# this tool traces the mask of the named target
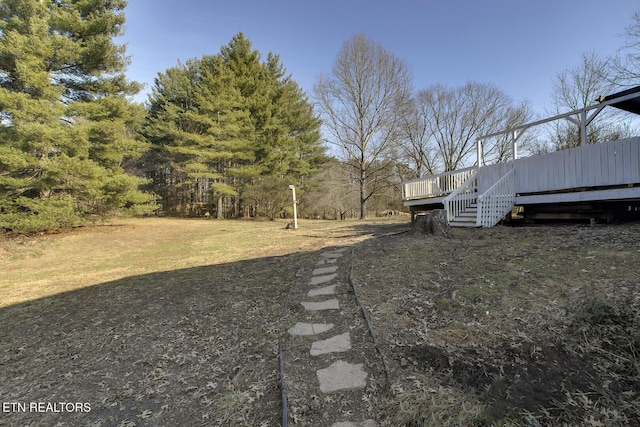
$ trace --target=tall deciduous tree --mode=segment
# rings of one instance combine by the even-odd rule
[[[437,174],[439,154],[433,143],[433,130],[430,124],[430,120],[431,116],[424,103],[419,103],[413,98],[407,113],[403,118],[401,130],[401,142],[399,147],[400,157],[404,159],[411,175],[400,177],[404,180],[416,178],[431,174]]]
[[[505,119],[512,106],[512,100],[503,92],[493,85],[470,82],[463,86],[455,88],[450,88],[440,85],[434,85],[417,93],[417,105],[429,124],[433,140],[437,149],[440,166],[444,171],[451,171],[470,164],[476,149],[476,139],[481,136],[506,129],[506,123]]]
[[[315,97],[331,142],[343,151],[345,161],[356,169],[358,177],[360,197],[360,219],[366,218],[366,203],[380,188],[386,180],[380,178],[381,172],[390,169],[385,157],[399,140],[400,125],[412,93],[412,77],[407,65],[400,59],[369,38],[363,35],[357,35],[346,42],[338,54],[331,74],[320,77],[314,87]]]
[[[113,38],[122,34],[125,19],[123,11],[127,1],[109,0],[91,0],[62,2],[50,0],[4,0],[0,7],[0,228],[26,231],[81,224],[89,215],[104,215],[116,209],[143,207],[151,199],[137,189],[142,181],[125,173],[123,163],[128,157],[139,155],[146,147],[135,139],[135,131],[145,113],[141,106],[130,104],[126,97],[139,91],[138,85],[127,81],[123,73],[128,61],[124,46],[114,45]]]
[[[626,85],[632,86],[636,86],[640,84],[640,9],[633,14],[632,23],[626,28],[625,35],[626,40],[618,55],[614,60],[613,65],[613,71],[612,75],[615,75],[618,80]]]
[[[510,131],[492,138],[486,139],[481,143],[483,164],[490,164],[503,162],[513,160],[513,135]],[[510,130],[532,121],[534,118],[529,101],[524,101],[517,104],[511,103],[503,110],[498,113],[503,117],[499,124],[498,132]],[[517,152],[519,157],[535,153],[535,141],[537,134],[532,130],[527,129],[518,133],[517,144]]]

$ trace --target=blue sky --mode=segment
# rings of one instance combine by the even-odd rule
[[[624,29],[632,23],[633,12],[640,10],[640,3],[636,0],[397,0],[393,1],[363,0],[237,0],[172,0],[130,0],[125,12],[127,19],[125,36],[118,41],[127,43],[132,62],[127,73],[129,78],[147,85],[145,92],[135,99],[145,101],[157,73],[188,59],[216,53],[238,32],[243,32],[265,59],[269,51],[280,55],[282,64],[304,90],[310,94],[318,74],[329,73],[342,44],[355,34],[364,33],[406,62],[412,70],[416,90],[435,84],[458,86],[473,80],[482,83],[493,83],[516,101],[529,100],[540,115],[550,103],[553,81],[558,72],[578,65],[582,54],[592,50],[602,55],[611,55],[624,44]]]

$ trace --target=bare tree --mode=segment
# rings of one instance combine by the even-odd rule
[[[504,114],[511,105],[512,101],[507,95],[493,85],[471,82],[461,87],[451,89],[441,85],[435,85],[417,93],[417,102],[423,114],[428,118],[433,138],[437,146],[439,158],[445,171],[451,171],[469,163],[471,154],[475,152],[476,140],[479,136],[497,131],[503,130],[504,120]]]
[[[619,86],[619,79],[610,73],[611,60],[600,56],[594,52],[587,52],[582,55],[581,64],[557,74],[554,90],[552,95],[554,114],[564,113],[586,107],[595,103],[601,95],[607,95],[616,91]],[[623,120],[624,114],[609,108],[602,111],[587,127],[587,140],[589,144],[605,141],[618,139],[622,137],[630,136],[631,130],[628,124]],[[551,124],[550,136],[552,149],[559,150],[579,146],[581,142],[580,128],[570,121],[556,121]]]
[[[290,192],[286,190],[291,181],[285,178],[269,176],[263,176],[247,187],[243,195],[247,201],[252,203],[258,216],[266,216],[270,221],[274,221],[278,216],[285,211],[290,202]]]
[[[338,55],[331,74],[320,77],[314,87],[315,98],[329,136],[329,142],[340,148],[346,162],[354,167],[358,174],[360,206],[360,219],[366,218],[366,201],[379,190],[384,180],[380,180],[380,171],[389,169],[385,157],[398,139],[399,125],[412,92],[412,77],[407,65],[397,57],[364,35],[356,35],[345,43]]]
[[[557,113],[579,109],[594,103],[600,95],[606,95],[614,91],[617,86],[617,81],[611,78],[609,74],[609,59],[603,57],[592,51],[583,53],[580,64],[576,66],[558,73],[553,87],[552,100]]]
[[[513,146],[512,142],[513,136],[510,132],[483,141],[482,146],[482,159],[485,164],[489,164],[505,162],[513,159]],[[533,121],[533,115],[529,101],[524,101],[519,104],[507,106],[501,114],[502,118],[498,131],[503,130],[510,130],[527,123]],[[518,136],[517,145],[518,156],[534,154],[535,150],[534,143],[535,139],[535,135],[532,130],[526,130]]]
[[[404,159],[408,167],[412,171],[412,175],[405,179],[418,178],[428,174],[435,174],[438,166],[438,151],[434,145],[432,137],[433,133],[429,121],[429,115],[422,104],[412,100],[407,111],[402,120],[400,147],[400,158]]]
[[[625,34],[626,42],[623,47],[619,50],[618,54],[613,62],[613,73],[621,83],[630,86],[634,86],[640,84],[640,10],[634,13],[632,24],[626,28]]]
[[[345,219],[349,211],[357,211],[358,207],[358,187],[353,168],[335,159],[332,159],[322,165],[321,173],[314,177],[318,181],[313,190],[308,193],[307,198],[307,206],[314,216],[321,216],[325,219],[333,217],[335,219]]]

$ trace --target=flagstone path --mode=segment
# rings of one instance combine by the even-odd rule
[[[351,248],[345,246],[324,251],[306,268],[301,269],[299,279],[292,289],[285,321],[287,332],[284,338],[284,352],[286,388],[289,405],[289,421],[290,425],[341,427],[377,427],[373,417],[375,409],[374,395],[382,380],[381,368],[373,350],[373,344],[357,306],[348,281]]]

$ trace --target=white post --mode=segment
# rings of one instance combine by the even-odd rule
[[[587,145],[587,136],[586,127],[588,123],[587,122],[587,112],[588,111],[584,110],[580,113],[580,139],[581,137],[580,145],[584,147],[585,146]]]
[[[477,139],[476,143],[477,145],[477,168],[479,169],[483,160],[482,151],[482,141],[481,139]]]
[[[294,230],[298,230],[297,217],[297,203],[295,190],[295,186],[293,185],[289,185],[289,189],[293,190],[292,191],[293,199],[293,205],[294,225]]]

